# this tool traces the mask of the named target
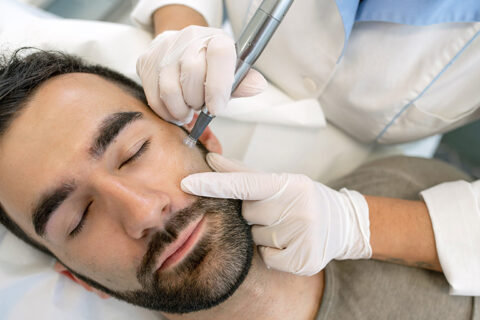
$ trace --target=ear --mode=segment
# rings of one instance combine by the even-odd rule
[[[111,297],[107,294],[93,287],[86,283],[82,280],[78,278],[74,275],[62,264],[58,262],[56,262],[54,266],[54,270],[63,275],[67,277],[81,286],[88,291],[93,292],[103,299],[107,299]]]
[[[220,142],[218,139],[209,127],[207,127],[199,138],[199,140],[206,148],[209,152],[214,152],[220,154],[222,154],[222,147]],[[189,123],[184,125],[185,129],[190,132],[192,130],[198,116],[197,114],[194,114],[193,120]]]

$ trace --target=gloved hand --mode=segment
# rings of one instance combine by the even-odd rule
[[[236,54],[234,41],[221,29],[194,26],[190,26],[178,31],[166,31],[157,36],[152,42],[148,50],[138,58],[136,68],[143,85],[149,105],[163,119],[179,125],[190,122],[193,116],[193,110],[199,110],[205,102],[210,113],[215,115],[223,109],[230,98],[236,62]],[[252,69],[248,74],[234,93],[234,97],[243,97],[255,95],[263,91],[267,87],[267,82],[260,73]]]
[[[371,257],[369,221],[369,210],[365,198],[357,192],[345,189],[338,192],[303,175],[297,174],[276,174],[252,172],[234,172],[246,170],[243,165],[225,158],[217,154],[209,153],[206,160],[214,170],[228,173],[207,172],[190,175],[182,180],[181,186],[184,191],[196,195],[209,197],[243,199],[242,214],[251,225],[254,242],[259,246],[259,252],[266,265],[275,269],[300,275],[312,275],[319,272],[333,259],[362,259]]]

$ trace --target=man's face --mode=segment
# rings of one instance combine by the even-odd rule
[[[0,201],[4,209],[29,236],[46,247],[69,268],[107,288],[115,295],[132,303],[169,312],[187,312],[210,307],[226,299],[238,286],[246,275],[252,254],[252,244],[248,227],[239,214],[240,206],[239,202],[194,197],[181,191],[180,180],[191,173],[209,171],[202,152],[198,148],[190,149],[181,144],[185,134],[181,129],[158,118],[142,103],[128,94],[118,86],[96,75],[74,73],[55,77],[42,85],[0,141]]]

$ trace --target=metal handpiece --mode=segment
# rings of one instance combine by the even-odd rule
[[[264,0],[254,14],[242,32],[236,43],[237,61],[233,83],[231,92],[233,93],[262,52],[273,35],[288,10],[293,2],[293,0]],[[189,136],[185,138],[184,142],[188,147],[193,147],[214,116],[209,113],[207,108],[204,105]]]

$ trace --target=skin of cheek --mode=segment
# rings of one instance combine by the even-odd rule
[[[110,215],[103,215],[98,212],[95,212],[89,216],[82,232],[76,239],[67,239],[63,238],[58,243],[53,238],[47,243],[47,247],[57,256],[60,261],[76,271],[88,277],[93,279],[110,288],[118,290],[139,289],[140,287],[135,277],[136,269],[140,262],[146,250],[147,245],[144,241],[138,240],[136,241],[126,235],[120,224],[112,222]],[[49,224],[48,228],[54,228],[57,221],[53,220],[54,224]]]

